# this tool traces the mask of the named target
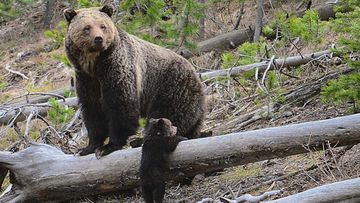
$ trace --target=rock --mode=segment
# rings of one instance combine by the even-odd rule
[[[18,53],[16,57],[15,62],[19,62],[24,60],[30,57],[33,53],[34,52],[29,51],[26,51]]]
[[[47,43],[49,44],[45,44],[43,48],[44,51],[46,52],[50,52],[54,50],[59,48],[60,46],[58,44],[54,43]]]
[[[192,185],[195,185],[202,182],[205,178],[205,174],[198,174],[193,178],[192,183]]]
[[[143,138],[141,137],[134,137],[129,140],[129,145],[133,148],[141,147],[141,146],[143,142]]]
[[[283,114],[284,117],[290,117],[294,114],[290,111],[285,111]]]

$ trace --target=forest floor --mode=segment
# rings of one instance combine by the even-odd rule
[[[309,149],[309,153],[238,166],[207,174],[198,174],[192,181],[185,184],[170,182],[166,190],[165,202],[195,202],[207,198],[212,198],[217,201],[219,197],[233,198],[247,193],[258,195],[270,190],[283,190],[282,194],[273,198],[291,195],[324,184],[352,178],[359,177],[360,171],[360,145],[355,145],[351,149],[337,148],[333,146],[323,146],[327,150],[316,151]],[[28,92],[48,92],[69,86],[71,78],[74,74],[73,70],[55,59],[53,55],[64,54],[64,48],[54,46],[44,37],[40,22],[44,8],[39,5],[33,5],[35,11],[0,26],[0,104],[10,99]],[[267,104],[267,98],[256,93],[256,83],[244,88],[237,86],[235,82],[225,83],[215,81],[205,83],[208,87],[212,86],[215,90],[207,92],[212,98],[209,104],[209,109],[204,128],[208,130],[221,129],[221,126],[255,109]],[[319,93],[301,102],[291,103],[272,113],[270,118],[262,118],[243,126],[239,129],[235,127],[226,129],[226,133],[244,131],[303,122],[333,118],[349,114],[348,108],[351,104],[342,107],[326,105],[321,102]],[[206,20],[206,39],[232,30],[239,12],[239,6],[236,0],[226,4],[219,4],[207,10],[207,16],[215,16]],[[296,78],[285,78],[282,82],[282,88],[286,91],[295,90],[302,86],[325,76],[329,73],[343,69],[344,65],[336,66],[325,60],[325,62],[313,63],[302,66],[295,70],[288,70],[289,75],[296,75]],[[72,202],[142,202],[141,191],[137,188],[120,194],[113,194],[106,196],[84,198]],[[220,68],[222,52],[214,51],[189,59],[201,71]],[[0,127],[0,150],[6,149],[19,138],[12,129]],[[246,27],[252,24],[256,14],[254,3],[247,3],[241,26]],[[335,41],[336,36],[329,31],[326,36],[324,47],[329,46]],[[287,47],[279,51],[284,56],[297,55],[297,50]],[[313,47],[300,44],[301,53],[309,53],[320,50]],[[232,95],[236,91],[243,91],[242,102],[237,102]],[[35,123],[31,133],[36,138],[38,131],[44,126]],[[282,8],[286,10],[296,7],[294,3],[284,3]],[[5,67],[18,71],[25,75],[28,79],[16,74],[10,73]],[[266,17],[271,19],[271,9],[268,4],[264,11],[270,14]],[[59,18],[55,17],[54,26]],[[235,106],[229,103],[235,102]]]

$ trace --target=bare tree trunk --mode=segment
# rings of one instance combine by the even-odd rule
[[[347,180],[321,186],[293,195],[279,199],[271,201],[267,201],[266,203],[287,203],[291,202],[314,203],[323,203],[344,202],[353,203],[360,202],[360,178],[353,179]]]
[[[22,202],[26,200],[34,202],[56,200],[62,200],[123,190],[138,186],[139,182],[138,172],[141,154],[141,149],[137,148],[117,151],[97,160],[93,154],[80,157],[66,154],[52,146],[41,144],[33,144],[32,146],[22,151],[15,153],[0,151],[0,167],[10,170],[13,175],[11,179],[12,186],[10,192],[5,194],[0,198],[0,202]],[[169,162],[170,170],[169,179],[175,179],[180,172],[186,176],[193,176],[197,174],[222,169],[227,167],[309,152],[306,148],[311,149],[322,149],[324,143],[329,143],[337,146],[352,145],[360,142],[360,114],[356,114],[327,120],[316,121],[231,134],[185,141],[181,142],[175,151],[170,157]]]
[[[203,79],[207,79],[220,76],[230,76],[243,73],[258,68],[260,72],[264,71],[268,66],[269,61],[263,61],[257,63],[234,67],[227,69],[216,70],[202,73],[200,73],[200,77]],[[332,52],[329,50],[324,50],[326,51],[322,51],[309,54],[305,54],[300,56],[293,56],[285,58],[275,59],[274,59],[272,64],[270,64],[270,68],[272,68],[276,66],[281,67],[297,66],[300,65],[305,64],[320,57],[322,57],[330,54]]]
[[[234,27],[234,30],[237,30],[239,28],[242,17],[244,13],[244,7],[245,1],[246,0],[242,1],[240,9],[240,12],[238,18]]]
[[[262,29],[263,11],[263,0],[257,0],[257,11],[255,27],[254,37],[253,41],[256,42],[258,42],[261,34]]]
[[[46,0],[46,9],[44,19],[44,28],[45,28],[49,29],[50,27],[51,21],[54,14],[54,8],[56,1],[57,0]]]
[[[205,9],[203,9],[202,14],[202,16],[200,20],[199,21],[199,39],[202,40],[204,38],[205,34]],[[205,0],[199,0],[199,3],[203,4],[207,1]]]

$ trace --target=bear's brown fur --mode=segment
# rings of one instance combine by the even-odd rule
[[[126,143],[128,136],[135,134],[138,127],[138,117],[157,118],[168,118],[178,128],[177,135],[189,138],[194,138],[200,136],[200,128],[205,114],[204,94],[200,80],[191,64],[184,58],[169,50],[142,40],[116,28],[110,18],[113,12],[112,8],[108,6],[100,8],[81,9],[76,11],[70,9],[64,10],[64,15],[69,23],[68,33],[65,42],[66,52],[76,71],[76,87],[79,101],[82,106],[82,113],[89,137],[89,145],[80,152],[82,156],[96,151],[97,158],[123,147]],[[109,136],[109,143],[104,145],[105,138]]]

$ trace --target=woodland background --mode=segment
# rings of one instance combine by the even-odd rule
[[[212,131],[215,136],[290,124],[334,118],[360,112],[360,90],[359,57],[360,43],[360,2],[355,0],[330,1],[320,0],[287,1],[277,0],[134,0],[105,1],[75,0],[65,1],[51,0],[1,0],[0,5],[0,150],[15,152],[28,148],[30,141],[53,145],[68,154],[73,154],[88,142],[75,97],[73,76],[74,72],[64,50],[64,41],[67,25],[62,16],[62,11],[67,7],[80,8],[99,6],[106,3],[118,8],[113,19],[116,25],[130,33],[151,42],[171,49],[187,58],[196,69],[203,82],[207,94],[208,112],[203,130]],[[240,165],[197,175],[188,181],[172,181],[168,185],[165,202],[196,202],[208,197],[216,202],[223,198],[233,199],[247,193],[257,195],[268,191],[281,190],[281,194],[274,195],[270,199],[292,195],[321,185],[360,177],[360,145],[347,143],[345,147],[337,147],[336,143],[322,143],[317,149],[303,145],[307,153]],[[71,201],[76,202],[141,202],[141,191],[137,188],[118,193],[81,198]],[[0,175],[2,192],[10,185],[9,175]],[[138,146],[141,130],[129,140],[129,146]],[[144,119],[139,119],[140,127],[144,126]]]

